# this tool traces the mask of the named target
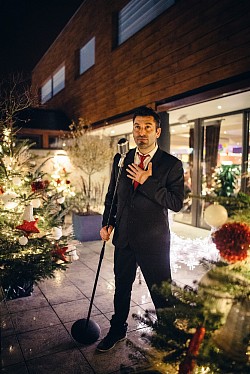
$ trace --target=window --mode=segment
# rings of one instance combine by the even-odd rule
[[[125,41],[150,22],[175,3],[175,0],[132,0],[118,13],[118,45],[122,44]]]
[[[91,40],[80,49],[80,68],[79,73],[82,74],[95,64],[95,38],[94,36]]]
[[[50,79],[42,86],[41,91],[41,103],[43,104],[49,100],[52,96],[52,79]]]
[[[65,67],[64,65],[61,69],[56,72],[53,76],[53,96],[55,95],[62,90],[65,86]]]
[[[43,104],[49,100],[59,92],[65,87],[65,66],[62,66],[61,68],[54,73],[52,77],[48,79],[41,89],[41,103]]]

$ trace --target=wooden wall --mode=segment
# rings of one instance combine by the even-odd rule
[[[113,32],[112,25],[112,15],[128,2],[123,0],[87,0],[67,25],[34,69],[32,79],[33,89],[38,90],[46,79],[64,62],[66,66],[66,88],[45,104],[47,108],[63,109],[70,118],[86,117],[93,123],[128,112],[141,105],[154,104],[171,97],[226,79],[238,76],[240,74],[250,72],[250,0],[176,0],[175,4],[156,19],[120,46],[112,49]],[[94,36],[96,37],[96,64],[81,76],[77,75],[77,51]]]

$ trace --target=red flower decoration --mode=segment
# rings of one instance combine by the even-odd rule
[[[21,230],[28,234],[33,233],[38,233],[40,232],[36,225],[37,225],[38,219],[37,217],[35,220],[36,221],[28,221],[24,220],[22,225],[16,226],[16,230],[17,229]]]
[[[52,256],[65,262],[68,262],[65,256],[66,251],[68,250],[68,247],[62,247],[60,248],[57,243],[56,245],[55,248],[56,249],[51,252]]]
[[[249,226],[244,223],[235,222],[231,223],[227,223],[223,225],[220,229],[213,234],[214,241],[218,250],[219,250],[221,256],[230,263],[234,263],[238,261],[241,261],[247,258],[248,254],[247,252],[250,247],[250,230]]]

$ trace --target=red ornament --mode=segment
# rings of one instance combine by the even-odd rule
[[[35,220],[36,221],[28,221],[24,220],[22,225],[16,226],[16,229],[21,230],[28,234],[33,233],[38,233],[40,232],[36,225],[37,225],[38,219],[37,217]]]
[[[205,335],[205,327],[201,326],[198,326],[195,333],[192,338],[189,344],[188,348],[187,355],[184,360],[180,363],[179,368],[179,374],[192,374],[196,364],[195,357],[197,357],[200,347]]]
[[[0,195],[4,193],[4,190],[2,186],[0,186]]]
[[[31,183],[31,187],[33,192],[35,192],[39,190],[43,190],[47,188],[49,184],[49,181],[47,180],[44,181],[40,180],[39,181],[35,181]]]
[[[60,248],[57,243],[55,246],[55,248],[51,253],[53,258],[54,256],[57,259],[59,259],[65,262],[68,262],[65,256],[65,254],[68,249],[68,247],[62,247]]]
[[[188,355],[195,356],[197,356],[201,344],[204,338],[205,334],[205,328],[202,326],[198,326],[200,327],[197,327],[196,331],[191,340],[189,344],[188,351]]]
[[[219,250],[221,256],[230,263],[234,263],[238,261],[241,261],[247,258],[248,254],[247,252],[250,247],[250,230],[249,226],[244,223],[236,222],[231,223],[227,223],[223,225],[220,229],[213,234],[214,241],[218,250]]]

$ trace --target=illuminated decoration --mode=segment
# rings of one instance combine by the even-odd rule
[[[7,95],[5,104],[0,106],[1,127],[0,148],[1,169],[0,174],[0,225],[1,229],[0,242],[1,249],[0,254],[0,281],[5,299],[13,299],[30,295],[33,290],[33,285],[46,278],[51,277],[60,270],[66,270],[66,263],[55,262],[50,253],[53,248],[51,233],[53,227],[61,227],[64,223],[64,218],[68,211],[63,205],[59,205],[57,200],[66,196],[58,191],[50,180],[50,175],[42,169],[43,165],[52,158],[48,157],[46,161],[42,155],[40,161],[34,161],[34,155],[31,150],[31,142],[27,139],[17,139],[18,130],[15,126],[16,110],[22,110],[22,104],[27,104],[27,92],[26,88],[22,98],[21,85],[15,83]],[[60,248],[67,248],[69,234],[64,233],[63,237],[57,232],[57,243]],[[18,86],[17,96],[13,99],[13,93]],[[46,180],[43,179],[46,174]]]
[[[221,226],[227,221],[228,217],[227,211],[223,206],[216,203],[215,203],[212,205],[208,206],[205,210],[204,215],[204,219],[207,224],[212,227],[217,228]]]
[[[189,238],[183,238],[179,236],[173,232],[171,232],[171,249],[170,253],[171,263],[171,269],[175,274],[181,266],[181,263],[185,264],[190,270],[194,270],[194,268],[200,264],[201,260],[205,259],[209,261],[218,261],[219,257],[219,252],[216,246],[213,242],[209,232],[207,238],[197,238],[193,239]]]

